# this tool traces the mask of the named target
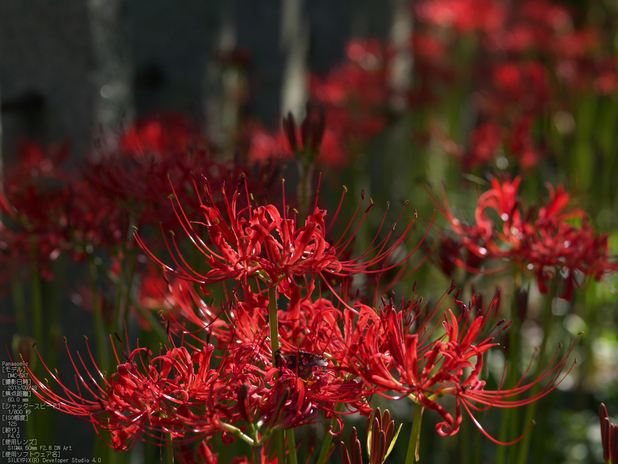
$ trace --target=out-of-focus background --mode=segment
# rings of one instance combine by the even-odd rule
[[[290,40],[284,37],[283,1],[153,1],[143,2],[109,1],[4,1],[0,6],[0,61],[3,133],[3,151],[10,157],[18,139],[25,136],[44,141],[54,141],[69,137],[77,154],[90,148],[92,127],[98,124],[121,125],[151,111],[178,111],[215,125],[218,115],[213,110],[214,101],[220,97],[220,57],[235,50],[247,57],[246,77],[251,91],[243,110],[270,126],[278,125],[281,114],[282,90]],[[352,37],[387,37],[391,26],[393,2],[345,1],[333,2],[319,0],[310,2],[289,2],[289,9],[299,8],[298,17],[287,21],[303,42],[296,47],[301,66],[324,75],[344,57],[346,42]]]

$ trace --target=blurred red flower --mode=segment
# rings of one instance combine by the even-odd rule
[[[518,192],[521,179],[517,177],[512,182],[507,179],[501,182],[495,178],[491,180],[492,188],[481,195],[475,213],[476,224],[463,223],[455,217],[445,197],[438,207],[450,222],[451,226],[466,247],[480,258],[511,262],[535,274],[541,292],[548,292],[547,282],[556,274],[561,274],[565,285],[564,298],[571,299],[574,291],[585,278],[599,279],[618,270],[617,258],[609,254],[608,235],[597,234],[581,209],[570,206],[571,196],[561,184],[556,190],[549,184],[549,201],[536,212],[534,207],[523,208]],[[469,271],[475,272],[464,264],[458,257],[454,257],[455,262]],[[476,272],[496,272],[500,269],[476,268]],[[497,217],[499,222],[495,223],[493,217]]]

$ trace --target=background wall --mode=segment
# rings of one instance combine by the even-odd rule
[[[4,134],[2,142],[4,155],[10,157],[19,138],[25,136],[43,141],[56,141],[69,136],[78,155],[90,147],[91,128],[98,122],[97,107],[102,99],[100,75],[102,66],[97,57],[101,53],[93,44],[92,17],[107,9],[117,9],[110,28],[116,31],[116,55],[122,55],[131,92],[132,111],[119,111],[117,118],[120,123],[130,117],[151,111],[176,110],[204,119],[207,101],[218,89],[209,84],[209,72],[221,47],[222,35],[227,33],[228,41],[249,56],[248,77],[252,93],[246,111],[269,125],[278,124],[284,56],[281,43],[281,2],[274,0],[256,2],[248,0],[220,1],[181,0],[173,2],[162,0],[123,2],[108,1],[50,0],[8,1],[0,2],[0,85]],[[389,3],[351,0],[336,2],[317,0],[304,4],[304,18],[309,30],[308,66],[314,71],[325,73],[343,57],[345,41],[352,35],[384,36],[389,32]],[[93,13],[93,2],[99,9]]]

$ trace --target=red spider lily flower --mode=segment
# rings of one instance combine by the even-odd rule
[[[262,127],[256,124],[252,124],[248,126],[244,135],[248,140],[248,149],[247,156],[248,160],[251,164],[256,163],[263,164],[272,159],[278,160],[285,159],[291,159],[293,155],[288,146],[285,133],[281,130],[274,134]]]
[[[497,64],[493,70],[493,80],[492,84],[496,91],[491,93],[493,98],[487,101],[493,114],[501,115],[513,105],[519,106],[519,111],[537,113],[546,106],[551,94],[550,89],[548,72],[545,66],[539,62],[527,61],[525,62],[509,62]]]
[[[503,129],[498,125],[492,122],[487,122],[478,126],[470,135],[470,150],[468,154],[464,155],[464,168],[468,169],[472,166],[484,165],[494,160],[496,152],[502,146],[503,133]]]
[[[334,408],[336,403],[346,403],[350,409],[357,404],[364,404],[366,410],[367,399],[363,395],[368,390],[333,368],[325,359],[313,354],[300,357],[299,352],[282,355],[278,366],[270,365],[271,354],[267,352],[265,344],[243,343],[243,348],[234,350],[239,356],[234,355],[233,364],[238,370],[230,388],[236,401],[232,408],[247,423],[253,423],[260,435],[253,437],[255,441],[260,442],[269,436],[273,430],[282,430],[299,427],[304,424],[314,422],[320,409],[327,418],[336,417],[341,427],[341,418],[336,415]],[[314,365],[310,373],[308,368],[302,371],[292,365],[292,359],[302,363],[309,355],[312,359],[321,358],[320,362]],[[229,416],[225,423],[231,423],[234,416]]]
[[[511,137],[510,144],[509,142],[511,152],[517,157],[519,166],[524,170],[530,169],[538,164],[541,158],[541,149],[536,147],[531,134],[532,130],[532,126],[534,122],[531,116],[523,116],[515,122]]]
[[[390,238],[394,233],[396,224],[401,220],[403,211],[384,239],[379,242],[377,235],[366,251],[356,258],[345,260],[338,259],[350,246],[358,229],[373,205],[372,201],[354,230],[348,235],[353,223],[348,224],[344,235],[333,245],[325,237],[337,216],[341,205],[330,225],[326,225],[326,211],[315,207],[302,226],[298,227],[296,215],[291,216],[284,199],[282,213],[275,205],[253,206],[250,194],[242,195],[240,189],[236,190],[229,199],[222,187],[225,209],[219,208],[215,202],[215,196],[207,181],[205,185],[205,196],[201,206],[206,221],[198,223],[189,220],[178,198],[174,196],[171,200],[183,229],[205,259],[206,263],[211,269],[205,273],[201,273],[189,266],[180,252],[174,234],[168,243],[168,248],[174,257],[176,268],[168,266],[155,256],[136,233],[137,240],[149,256],[169,273],[178,277],[200,283],[205,291],[206,285],[233,279],[240,281],[247,294],[250,290],[249,277],[258,278],[270,288],[281,285],[281,291],[297,292],[299,287],[294,278],[304,278],[308,289],[315,277],[326,272],[336,275],[351,275],[359,273],[379,273],[395,267],[412,255],[415,249],[396,263],[388,262],[391,256],[403,242],[413,223],[409,223],[401,235],[390,243]],[[194,224],[200,224],[206,228],[210,239],[208,243],[199,236]],[[298,311],[299,295],[295,295],[293,311]],[[359,203],[353,221],[360,207]]]
[[[227,385],[220,377],[220,373],[210,367],[212,347],[190,353],[185,347],[171,349],[157,357],[151,359],[151,351],[145,348],[138,348],[129,354],[125,363],[118,362],[117,372],[108,377],[98,370],[93,374],[88,372],[84,359],[78,354],[80,369],[76,360],[69,352],[76,374],[76,392],[70,389],[61,382],[59,378],[46,367],[49,373],[58,386],[54,391],[48,381],[44,383],[28,369],[28,374],[32,381],[34,394],[46,403],[63,412],[82,417],[92,423],[99,434],[102,429],[108,430],[111,436],[110,446],[117,450],[131,449],[142,434],[147,434],[145,440],[157,441],[157,432],[165,431],[180,443],[189,442],[221,432],[219,421],[221,409],[216,402],[226,395]],[[203,414],[196,414],[195,410],[201,410]],[[90,354],[90,360],[96,365]]]
[[[291,379],[289,386],[292,396],[296,391],[297,380],[301,380],[306,387],[304,394],[315,410],[322,410],[328,418],[334,416],[333,405],[339,403],[345,403],[349,411],[358,411],[368,415],[367,399],[372,394],[363,384],[356,381],[346,370],[341,368],[342,356],[345,350],[343,335],[339,328],[341,313],[328,299],[320,298],[314,301],[307,297],[301,301],[299,314],[296,318],[291,311],[280,310],[278,314],[280,351],[274,358],[278,361],[275,366],[271,366],[267,376],[280,375],[280,379]],[[269,344],[264,343],[269,333],[267,317],[268,303],[264,302],[253,305],[239,302],[234,309],[229,311],[234,329],[232,344],[239,343],[255,347],[259,350],[259,360],[273,359]]]
[[[138,298],[141,305],[150,311],[158,311],[169,307],[173,307],[175,302],[172,296],[167,293],[168,282],[160,268],[150,264],[141,277],[141,283]]]
[[[384,45],[374,40],[352,40],[347,47],[348,60],[335,68],[324,79],[312,74],[310,78],[310,92],[313,99],[324,107],[328,124],[328,128],[324,138],[324,147],[329,141],[329,131],[350,151],[358,150],[359,146],[365,144],[383,130],[387,121],[387,107],[391,91],[388,82],[388,63]],[[342,166],[349,161],[349,156],[336,158],[331,155],[326,162],[329,166]]]
[[[300,304],[299,317],[295,317],[291,311],[280,310],[278,317],[280,350],[275,357],[267,340],[269,335],[268,318],[268,301],[255,294],[252,302],[237,302],[225,311],[230,321],[225,323],[211,317],[194,315],[195,321],[202,319],[202,326],[207,325],[209,331],[228,347],[246,347],[246,351],[234,350],[233,364],[237,366],[260,365],[265,375],[264,380],[250,383],[251,392],[248,396],[255,399],[262,398],[271,388],[270,383],[282,382],[282,387],[290,390],[290,399],[302,393],[305,411],[311,410],[313,414],[320,410],[328,417],[335,417],[334,404],[345,403],[349,411],[359,411],[367,415],[370,411],[366,402],[371,393],[366,386],[356,380],[345,370],[340,368],[341,355],[345,347],[342,334],[338,327],[341,311],[333,306],[331,302],[322,298],[313,301],[305,297]],[[264,400],[246,406],[247,412],[263,407]],[[193,334],[185,328],[183,334],[186,340]],[[296,416],[309,420],[304,413],[295,412]],[[270,411],[276,409],[276,404],[271,404]],[[276,365],[271,365],[274,357]],[[295,420],[289,417],[288,422]],[[201,343],[196,338],[195,343]]]
[[[60,166],[70,154],[69,144],[53,144],[43,147],[37,143],[24,141],[19,144],[16,155],[18,162],[14,165],[8,164],[5,178],[0,183],[0,211],[3,217],[0,223],[0,260],[13,276],[21,276],[19,270],[35,264],[41,277],[51,280],[54,276],[49,269],[50,263],[59,257],[61,252],[69,248],[70,236],[67,220],[67,204],[70,198],[70,193],[67,187],[69,173]]]
[[[180,189],[191,190],[193,175],[200,172],[208,176],[213,186],[217,188],[223,183],[233,181],[243,172],[242,168],[233,163],[221,163],[214,161],[212,149],[208,142],[198,131],[179,116],[170,115],[147,118],[139,121],[122,133],[120,147],[114,150],[103,146],[88,159],[82,173],[84,178],[96,193],[104,196],[130,214],[133,223],[139,226],[146,223],[155,225],[162,222],[169,226],[175,223],[174,211],[167,202],[161,200],[161,192],[169,191],[170,178]],[[190,195],[185,201],[185,206],[196,210],[200,207],[198,202],[190,204]]]
[[[214,300],[208,303],[198,294],[192,283],[166,274],[159,269],[155,271],[154,265],[149,267],[147,272],[143,277],[139,297],[143,309],[150,311],[158,312],[159,321],[166,326],[168,333],[184,338],[186,344],[189,337],[198,346],[202,345],[206,333],[206,340],[213,343],[217,349],[226,350],[228,346],[233,345],[233,337],[244,342],[256,343],[260,341],[250,329],[243,330],[250,325],[244,324],[245,320],[238,317],[245,312],[235,310],[231,304],[215,307]],[[262,311],[267,313],[268,303],[266,297],[258,294],[250,294],[251,299],[249,303],[234,302],[244,307],[257,308],[252,314]],[[267,318],[263,317],[258,320],[261,328],[267,325]],[[232,324],[228,323],[225,318],[232,319]],[[253,336],[247,336],[248,331]]]
[[[303,227],[297,228],[295,219],[288,218],[286,213],[282,216],[274,204],[255,208],[242,206],[242,197],[239,190],[235,191],[230,202],[225,196],[226,208],[225,213],[215,205],[213,193],[206,184],[206,203],[201,205],[213,249],[202,240],[186,217],[184,210],[179,206],[178,216],[186,232],[206,258],[206,262],[212,268],[205,276],[186,266],[176,270],[166,266],[169,273],[206,285],[232,279],[241,280],[246,284],[249,277],[260,276],[271,287],[278,284],[287,277],[300,276],[310,273],[318,273],[323,270],[337,272],[341,270],[341,266],[337,259],[335,248],[327,243],[325,237],[325,212],[316,208],[314,214],[308,217]],[[154,260],[162,263],[150,253]]]
[[[437,203],[439,208],[449,221],[454,231],[461,239],[463,244],[480,258],[510,261],[529,271],[534,271],[541,292],[548,292],[547,281],[552,277],[552,269],[560,270],[565,284],[564,298],[570,299],[583,277],[599,279],[618,270],[618,263],[615,257],[610,255],[607,235],[596,234],[593,227],[587,222],[584,211],[570,206],[570,195],[562,185],[555,189],[549,185],[549,202],[537,210],[522,207],[518,192],[521,179],[517,177],[514,181],[492,179],[492,188],[480,196],[475,214],[476,224],[463,223],[455,217],[445,197],[443,203]],[[497,272],[505,267],[488,270],[474,269],[455,257],[456,263],[471,272]],[[489,213],[497,215],[501,223],[496,224]],[[572,225],[573,220],[581,222],[581,226]]]
[[[420,299],[410,303],[400,310],[396,310],[392,302],[384,302],[378,312],[379,316],[367,318],[349,337],[346,368],[358,375],[375,393],[396,400],[408,397],[422,407],[436,411],[444,419],[436,427],[441,436],[450,436],[458,432],[462,419],[462,406],[481,430],[494,441],[482,428],[472,414],[472,410],[479,411],[490,407],[511,408],[531,403],[550,393],[559,383],[561,373],[567,361],[568,355],[557,362],[552,361],[538,378],[524,384],[524,376],[512,389],[487,390],[481,376],[485,353],[498,345],[493,339],[511,325],[503,320],[490,324],[499,302],[496,295],[486,311],[470,309],[478,305],[474,302],[469,307],[455,299],[455,303],[461,308],[458,318],[450,308],[442,316],[443,335],[438,335],[439,326],[429,324],[438,312],[447,295],[431,310],[420,306]],[[438,399],[446,395],[455,396],[455,410],[454,415],[439,404]],[[518,400],[519,396],[545,380],[550,382],[531,397]],[[357,304],[355,310],[347,309],[349,313],[358,312],[360,317],[372,310]],[[395,392],[394,396],[385,392]]]
[[[284,384],[278,389],[268,388],[264,381],[265,371],[258,366],[264,363],[255,348],[245,344],[235,347],[229,355],[223,358],[216,369],[211,366],[213,347],[202,343],[204,349],[194,349],[192,353],[184,347],[170,349],[153,359],[147,348],[138,348],[127,356],[127,362],[118,364],[117,371],[109,377],[98,370],[94,375],[86,369],[84,360],[78,355],[81,370],[70,354],[76,373],[76,391],[72,391],[61,382],[56,374],[48,371],[59,387],[55,389],[39,380],[28,370],[34,386],[33,391],[41,400],[64,412],[84,418],[92,423],[99,434],[103,428],[112,436],[110,446],[119,451],[129,449],[140,439],[165,446],[188,444],[197,440],[207,440],[214,435],[223,434],[223,441],[233,441],[235,435],[251,441],[251,437],[244,436],[234,424],[250,416],[238,401],[243,384],[258,385],[250,392],[250,407],[256,410],[277,400],[279,406],[263,412],[270,420],[267,431],[271,431],[273,427],[299,423],[316,413],[301,388],[293,398],[295,402],[282,402],[273,392],[286,388]],[[159,432],[165,432],[172,442],[160,442]]]
[[[75,177],[58,165],[69,156],[69,144],[43,146],[33,143],[22,143],[18,152],[19,164],[7,168],[8,175],[0,190],[0,209],[4,214],[2,239],[0,245],[7,260],[19,261],[19,256],[25,252],[27,259],[37,254],[40,266],[45,275],[48,262],[56,259],[61,251],[68,251],[75,260],[81,261],[96,248],[116,251],[126,242],[131,223],[137,224],[166,222],[173,218],[176,225],[174,212],[168,203],[157,199],[161,191],[167,189],[170,177],[180,185],[191,186],[191,170],[207,172],[213,185],[218,185],[227,177],[235,179],[243,171],[233,163],[221,164],[206,158],[203,142],[197,143],[197,135],[177,123],[166,128],[161,121],[150,121],[129,129],[118,151],[101,150],[99,160],[90,159]],[[197,200],[194,209],[200,209]]]
[[[273,387],[264,391],[260,396],[263,403],[259,409],[259,415],[258,426],[265,425],[268,429],[277,430],[284,430],[297,427],[312,422],[315,418],[318,411],[310,397],[306,392],[307,387],[304,381],[292,373],[287,373],[280,376]],[[269,382],[278,370],[271,370],[265,380]],[[249,393],[254,396],[253,392]]]
[[[127,129],[121,136],[120,147],[123,152],[134,155],[145,155],[150,154],[157,157],[164,157],[171,153],[178,154],[197,146],[207,146],[208,142],[198,131],[191,127],[185,119],[179,115],[170,113],[168,114],[161,114],[141,119]]]
[[[246,308],[241,307],[228,311],[233,323],[222,323],[218,328],[213,320],[207,328],[227,342],[226,353],[220,361],[213,362],[213,347],[185,329],[182,334],[185,346],[164,349],[159,356],[153,356],[147,348],[135,348],[122,363],[116,353],[117,371],[109,376],[97,370],[88,373],[86,361],[96,364],[91,354],[87,360],[69,354],[76,373],[74,390],[67,387],[56,374],[47,369],[56,385],[38,380],[30,370],[34,393],[43,401],[66,413],[82,417],[91,422],[101,436],[101,430],[107,430],[111,438],[110,446],[117,450],[130,449],[138,439],[156,442],[158,432],[165,432],[168,441],[161,445],[182,445],[221,434],[227,442],[239,437],[254,446],[262,444],[270,438],[275,430],[294,428],[314,421],[319,411],[323,411],[327,418],[335,417],[334,405],[345,402],[350,408],[367,409],[367,388],[320,356],[314,355],[321,360],[310,369],[295,367],[291,361],[304,362],[288,341],[284,352],[285,362],[278,366],[271,365],[272,354],[266,341],[267,324],[254,317],[251,325],[251,314],[242,315]],[[254,433],[247,435],[240,421],[255,425]],[[257,336],[252,342],[243,340],[252,329]],[[235,330],[245,324],[247,331]]]

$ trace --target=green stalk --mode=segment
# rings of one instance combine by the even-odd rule
[[[109,361],[108,357],[108,353],[105,347],[106,345],[105,334],[105,323],[103,318],[102,311],[98,295],[98,276],[97,267],[95,262],[95,258],[90,255],[88,260],[89,266],[89,276],[92,298],[92,307],[94,318],[94,330],[96,339],[99,362],[104,371],[108,370],[108,365]]]
[[[510,318],[514,322],[510,328],[509,339],[509,350],[507,362],[510,369],[507,376],[504,388],[511,388],[516,382],[518,370],[519,340],[519,334],[521,323],[518,318],[516,304],[517,306],[517,290],[513,292]],[[512,422],[517,420],[516,411],[511,409],[504,409],[502,413],[502,417],[498,439],[500,442],[508,442],[509,422],[511,425],[512,433],[516,433],[516,423]],[[506,453],[506,446],[499,446],[496,457],[495,464],[503,464]]]
[[[269,303],[269,318],[271,343],[272,359],[273,366],[276,365],[276,355],[280,348],[278,337],[278,325],[277,302],[277,290],[276,285],[269,287],[268,293]],[[277,448],[278,462],[282,464],[286,464],[286,458],[284,432],[279,430],[275,431],[275,443]]]
[[[277,302],[277,290],[276,286],[273,286],[268,289],[269,306],[270,335],[271,339],[272,360],[273,366],[276,365],[276,354],[280,347],[278,337],[278,325]]]
[[[49,351],[49,363],[55,365],[58,352],[58,344],[61,331],[60,319],[63,300],[66,276],[67,255],[63,253],[59,257],[55,262],[53,267],[54,279],[53,283],[43,289],[46,296],[46,312],[49,316],[48,329],[49,338],[47,347]]]
[[[471,464],[470,441],[471,441],[469,425],[470,427],[469,421],[463,421],[460,427],[460,431],[459,444],[461,464]]]
[[[287,429],[285,432],[287,438],[288,456],[288,460],[289,464],[298,464],[296,452],[296,445],[294,433],[294,429]]]
[[[138,251],[135,247],[127,257],[128,265],[128,271],[125,275],[124,271],[120,274],[126,276],[126,286],[121,296],[119,291],[119,297],[117,303],[118,306],[115,309],[113,327],[120,333],[125,329],[122,325],[125,319],[131,297],[131,292],[133,287],[138,255]],[[125,281],[121,279],[120,283],[121,287],[125,285]]]
[[[43,309],[42,284],[40,274],[40,269],[37,260],[37,243],[35,237],[31,237],[32,263],[32,270],[31,283],[34,330],[35,341],[40,353],[48,353],[45,333],[44,329],[45,325]],[[53,410],[49,408],[45,408],[34,423],[34,428],[37,438],[44,442],[50,442],[54,440],[53,414]],[[34,370],[42,377],[43,369],[42,363],[37,363]]]
[[[263,447],[261,444],[260,446],[254,447],[253,448],[253,452],[254,464],[261,464],[262,449]]]
[[[301,160],[298,165],[300,181],[298,185],[298,192],[300,212],[299,216],[302,220],[307,217],[308,209],[309,211],[309,203],[311,195],[311,178],[313,171],[313,164],[310,162],[306,162],[306,160]]]
[[[16,316],[16,320],[19,333],[23,336],[29,335],[28,334],[26,307],[24,295],[22,286],[17,275],[13,274],[11,281],[12,293]]]
[[[421,430],[421,423],[422,415],[424,408],[420,405],[416,404],[412,427],[406,458],[405,464],[413,464],[419,460],[417,449],[419,445],[420,434]]]
[[[543,326],[544,328],[544,335],[539,352],[537,367],[535,371],[535,378],[539,376],[542,370],[543,363],[548,340],[550,336],[552,324],[552,303],[557,290],[558,277],[554,276],[552,283],[550,292],[545,302]],[[532,433],[528,433],[522,440],[519,449],[517,464],[525,464],[528,454]],[[523,424],[526,428],[532,421],[536,412],[537,403],[536,401],[529,404],[526,410],[526,416]],[[530,396],[534,396],[538,391],[540,386],[537,382],[531,390]]]
[[[333,438],[327,429],[326,435],[324,439],[320,453],[317,460],[316,464],[325,464],[326,460]],[[340,412],[343,408],[344,404],[339,402],[335,407],[335,413]],[[331,421],[331,427],[333,427],[337,424],[335,416]]]
[[[43,353],[46,347],[44,336],[44,329],[42,296],[41,279],[39,273],[39,268],[36,256],[36,243],[34,239],[32,241],[32,275],[31,279],[33,299],[32,298],[34,330],[35,341]]]
[[[123,262],[119,267],[118,281],[117,288],[117,292],[115,300],[111,327],[113,331],[118,331],[117,326],[120,316],[120,308],[122,304],[124,293],[125,267]],[[124,257],[126,256],[126,252],[127,246],[126,245],[126,241],[122,244],[122,249],[120,255]]]
[[[521,428],[519,422],[521,414],[517,408],[508,410],[511,418],[510,422],[511,422],[510,428],[511,432],[511,439],[516,439]],[[512,446],[509,450],[509,461],[507,462],[513,463],[516,461],[518,448],[517,446]]]
[[[174,464],[174,447],[172,446],[167,446],[166,448],[167,460],[167,464]],[[172,438],[173,440],[172,434],[168,433],[170,441],[170,443],[173,443]]]

